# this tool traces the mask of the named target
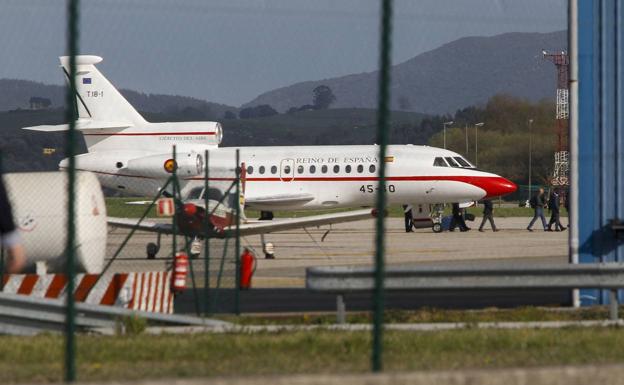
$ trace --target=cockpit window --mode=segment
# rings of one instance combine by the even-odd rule
[[[451,167],[460,168],[462,167],[451,157],[445,157],[446,160]]]
[[[454,159],[462,166],[460,167],[469,168],[473,168],[473,167],[468,161],[461,157],[454,157]]]
[[[445,162],[444,158],[440,157],[436,157],[434,160],[433,166],[442,167],[448,167],[447,163]]]

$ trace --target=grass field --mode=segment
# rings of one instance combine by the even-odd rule
[[[139,205],[127,204],[128,202],[143,201],[150,200],[150,198],[106,198],[107,212],[108,216],[136,218],[141,216],[149,205]],[[522,207],[497,207],[495,204],[494,217],[529,217],[533,216],[533,209]],[[275,212],[275,217],[297,217],[335,212],[345,210],[299,210],[301,211]],[[392,206],[389,209],[389,217],[403,217],[403,211],[400,206]],[[477,217],[482,216],[482,207],[469,207],[468,212],[473,214]],[[244,210],[248,218],[259,218],[259,211],[253,210]],[[443,215],[450,215],[451,211],[450,207],[447,207]],[[148,217],[155,217],[155,212],[153,208],[148,214]],[[563,209],[561,215],[563,217],[567,216],[567,212]]]
[[[307,331],[301,332],[221,334],[112,336],[80,335],[77,339],[77,378],[81,381],[128,380],[150,378],[251,375],[301,373],[329,373],[362,372],[369,370],[370,332]],[[389,371],[476,368],[491,368],[620,362],[624,360],[624,334],[619,328],[571,328],[552,330],[528,329],[512,330],[468,329],[438,332],[408,332],[386,331],[385,336],[385,369]],[[14,382],[60,382],[62,378],[63,340],[61,336],[43,335],[36,337],[0,337],[0,371],[3,384]]]
[[[511,309],[498,309],[494,308],[477,310],[458,310],[427,308],[415,310],[395,310],[387,309],[384,314],[384,323],[453,323],[458,322],[467,323],[490,322],[519,322],[542,321],[577,321],[604,320],[609,317],[608,310],[604,307],[597,307],[574,309],[569,309],[534,307],[524,307]],[[222,320],[242,325],[326,325],[335,323],[336,319],[335,314],[304,314],[294,315],[257,316],[253,315],[233,316],[217,316]],[[349,312],[345,322],[355,324],[372,322],[372,315],[367,312]]]

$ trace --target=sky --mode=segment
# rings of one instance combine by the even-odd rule
[[[261,93],[301,81],[321,79],[376,70],[378,63],[379,0],[81,0],[80,53],[100,55],[105,59],[98,67],[114,85],[143,92],[185,95],[236,106],[251,100]],[[398,63],[464,36],[490,36],[508,32],[548,32],[566,29],[567,23],[567,0],[394,0],[393,63]],[[62,84],[63,78],[58,66],[58,57],[66,52],[65,0],[0,0],[0,78],[26,79],[52,84]]]

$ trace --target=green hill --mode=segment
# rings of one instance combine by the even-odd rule
[[[376,111],[369,109],[333,109],[329,110],[306,111],[254,119],[241,119],[221,120],[224,127],[224,146],[301,145],[328,144],[370,144],[375,143]],[[47,124],[62,124],[64,120],[63,109],[42,110],[17,110],[0,113],[0,153],[5,171],[25,171],[56,170],[58,163],[64,156],[65,136],[63,132],[47,133],[22,130],[23,127]],[[391,142],[425,144],[441,125],[430,121],[424,119],[422,114],[407,112],[393,112],[392,119]],[[184,109],[167,113],[156,113],[142,112],[146,119],[153,122],[203,120],[200,110],[189,107]],[[78,149],[79,153],[87,151],[81,138]],[[44,153],[44,149],[54,149],[53,153]]]
[[[224,139],[224,145],[310,145],[373,144],[375,140],[376,122],[377,117],[375,109],[353,109],[335,109],[302,111],[289,114],[281,114],[268,117],[252,119],[226,120],[222,122],[225,134]],[[425,115],[419,113],[395,111],[392,113],[391,134],[391,143],[409,143],[424,144],[436,130],[418,130]]]

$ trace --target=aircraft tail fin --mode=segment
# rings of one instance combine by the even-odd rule
[[[75,102],[78,113],[78,117],[82,119],[91,119],[95,121],[128,123],[130,125],[138,125],[147,123],[144,119],[107,79],[100,72],[95,65],[103,60],[101,57],[89,55],[81,55],[75,57],[76,61],[76,97]],[[69,56],[64,56],[59,58],[64,73],[67,79],[69,79]]]

